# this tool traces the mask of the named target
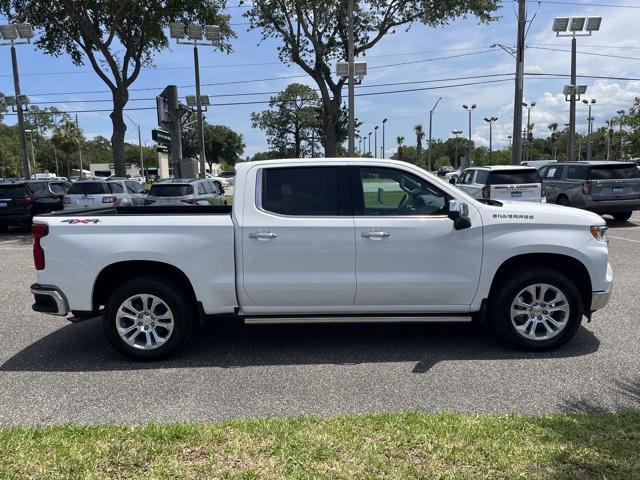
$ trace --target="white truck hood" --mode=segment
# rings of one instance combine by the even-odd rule
[[[601,216],[589,211],[553,204],[510,201],[500,201],[503,206],[495,206],[484,204],[480,204],[479,208],[485,225],[510,223],[527,224],[551,224],[583,226],[604,225],[605,221]]]

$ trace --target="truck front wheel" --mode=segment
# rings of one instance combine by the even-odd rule
[[[108,339],[116,349],[128,356],[137,359],[159,359],[169,356],[190,336],[193,320],[193,313],[188,297],[180,287],[162,278],[152,277],[139,277],[127,281],[118,287],[110,296],[105,307],[103,318],[103,329]]]
[[[560,273],[551,269],[542,267],[534,267],[523,270],[519,270],[501,278],[507,286],[496,288],[495,298],[491,299],[491,308],[489,314],[489,319],[494,329],[500,336],[523,349],[539,351],[553,349],[569,341],[576,333],[580,325],[583,313],[581,297],[575,285],[571,280]]]

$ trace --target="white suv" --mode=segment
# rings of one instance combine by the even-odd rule
[[[455,185],[476,199],[483,200],[503,200],[537,202],[546,202],[544,188],[538,172],[534,167],[522,166],[503,165],[501,166],[494,166],[474,167],[466,169],[461,173]]]

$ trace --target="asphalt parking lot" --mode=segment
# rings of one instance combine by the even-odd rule
[[[514,351],[500,344],[480,325],[273,326],[209,325],[199,330],[188,347],[169,360],[156,363],[131,363],[112,350],[102,335],[98,318],[74,325],[65,320],[32,312],[29,285],[35,281],[28,231],[11,231],[0,236],[0,424],[91,423],[113,422],[138,424],[147,422],[210,421],[233,418],[397,411],[402,410],[480,412],[516,412],[530,414],[558,411],[595,411],[640,408],[640,211],[628,222],[610,222],[610,253],[616,282],[610,305],[582,328],[570,344],[554,352],[536,354]]]

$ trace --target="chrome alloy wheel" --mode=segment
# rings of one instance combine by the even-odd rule
[[[143,350],[153,350],[165,344],[172,335],[174,328],[174,316],[168,305],[159,297],[149,294],[137,294],[126,299],[117,310],[115,320],[118,333],[123,341],[132,347]]]
[[[518,334],[527,339],[537,341],[550,339],[562,332],[567,325],[570,317],[570,307],[567,298],[563,292],[556,287],[548,284],[532,284],[519,292],[515,297],[511,305],[510,316],[512,324]]]

